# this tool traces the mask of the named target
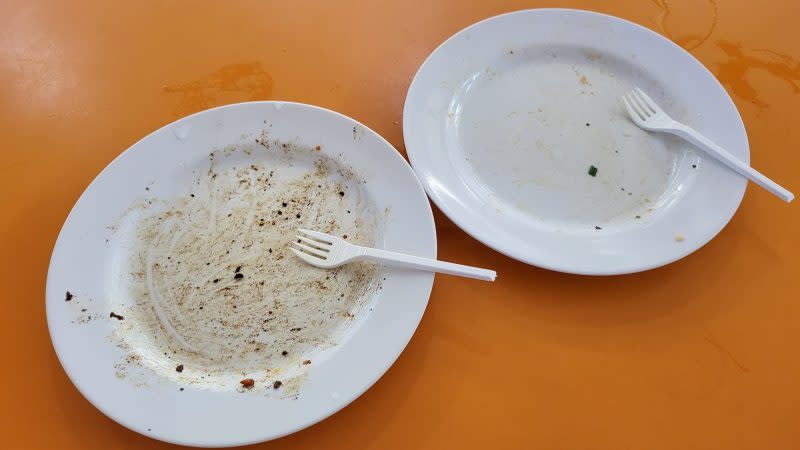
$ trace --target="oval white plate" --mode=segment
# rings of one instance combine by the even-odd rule
[[[380,234],[383,248],[429,257],[436,257],[435,232],[430,207],[422,187],[401,155],[384,139],[356,121],[329,110],[296,103],[258,102],[231,105],[204,111],[165,126],[136,143],[105,168],[80,197],[63,226],[52,255],[47,282],[47,318],[53,344],[64,369],[81,393],[103,413],[125,426],[143,434],[172,443],[200,446],[223,446],[242,445],[277,438],[316,423],[350,403],[373,384],[389,368],[409,341],[423,314],[432,286],[432,273],[386,270],[382,287],[371,301],[372,309],[353,325],[344,340],[311,365],[297,399],[281,399],[247,392],[225,391],[188,387],[181,392],[175,384],[153,376],[135,383],[117,378],[114,366],[125,354],[110,341],[115,319],[110,319],[111,290],[122,246],[117,246],[108,229],[132,203],[156,192],[159,197],[186,195],[186,184],[174,181],[190,177],[184,173],[207,159],[211,150],[239,142],[245,135],[257,136],[268,122],[270,138],[310,146],[321,145],[324,153],[341,158],[366,181],[366,190],[379,211],[391,210]],[[100,319],[76,324],[76,299],[93,310]],[[66,290],[77,295],[73,301],[65,302]],[[158,187],[146,192],[143,187],[151,184]]]
[[[554,9],[521,11],[490,18],[458,32],[434,51],[418,71],[408,91],[404,109],[404,136],[409,157],[430,198],[460,227],[485,244],[509,256],[537,266],[565,272],[598,275],[629,273],[657,267],[684,257],[709,241],[725,226],[740,204],[747,181],[674,137],[643,132],[627,119],[619,97],[635,85],[649,93],[670,115],[691,125],[744,161],[749,161],[749,150],[743,123],[732,101],[717,80],[690,54],[656,33],[625,20],[586,11]],[[595,178],[587,174],[592,165],[599,169]]]

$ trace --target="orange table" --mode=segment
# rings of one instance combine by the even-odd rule
[[[500,278],[493,284],[439,276],[421,326],[400,359],[374,387],[348,407],[322,423],[260,448],[358,448],[727,449],[800,449],[800,357],[795,347],[800,340],[800,210],[751,185],[736,216],[720,235],[700,251],[668,267],[636,275],[602,278],[571,276],[530,267],[493,252],[463,233],[437,211],[441,258],[497,269]],[[67,213],[92,178],[120,152],[151,131],[183,115],[220,104],[257,99],[279,99],[313,103],[347,114],[375,129],[402,151],[401,112],[408,83],[423,60],[444,38],[479,19],[520,8],[552,6],[553,2],[496,0],[474,4],[453,0],[383,4],[363,1],[256,2],[0,2],[0,190],[3,194],[0,233],[3,296],[0,439],[1,448],[167,448],[112,422],[86,402],[66,378],[52,350],[45,322],[44,286],[51,249]],[[646,25],[686,47],[719,77],[740,109],[750,137],[753,165],[800,194],[800,108],[800,49],[797,43],[798,1],[589,0],[562,2],[566,6],[606,12]]]

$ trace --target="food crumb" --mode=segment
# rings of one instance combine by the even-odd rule
[[[308,365],[311,364],[311,360],[307,360],[309,359],[305,360],[304,360],[302,364],[304,365]]]
[[[66,291],[65,301],[71,301],[74,296],[73,295],[73,294],[68,291]]]
[[[636,219],[640,219],[642,217],[640,215],[636,215],[635,217]]]
[[[281,352],[282,357],[283,356],[287,356],[288,355],[288,351],[285,350]]]
[[[341,191],[338,193],[340,197],[342,197],[346,194],[342,191]]]
[[[118,320],[124,320],[124,317],[121,315],[114,313],[116,312],[111,312],[109,317],[111,318],[115,318]]]
[[[588,174],[593,177],[595,177],[598,171],[597,167],[596,167],[593,165],[592,164],[588,170]]]
[[[677,242],[681,242],[685,240],[685,237],[683,235],[679,234],[675,236],[675,241]]]
[[[233,276],[235,277],[233,278],[238,280],[243,278],[245,276],[241,273],[237,273]]]
[[[178,391],[184,391],[184,388],[182,387],[178,389],[180,390]]]
[[[602,228],[598,226],[593,227],[597,230],[601,230]]]
[[[175,370],[180,373],[181,372],[184,370],[184,366],[181,364],[177,366]]]
[[[254,380],[250,378],[248,378],[240,381],[240,382],[242,385],[244,387],[248,389],[252,388],[254,385]]]
[[[283,383],[280,380],[276,380],[273,384],[273,388],[276,389],[280,388]]]
[[[696,164],[692,164],[692,168],[697,168],[697,165]]]

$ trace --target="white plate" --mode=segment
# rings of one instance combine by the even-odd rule
[[[309,146],[321,145],[321,153],[340,158],[364,178],[366,192],[380,211],[389,213],[382,227],[379,244],[384,248],[429,257],[436,257],[435,232],[430,207],[422,187],[401,155],[384,139],[356,121],[329,110],[295,103],[257,102],[225,106],[198,113],[164,127],[139,141],[105,168],[80,197],[66,221],[56,243],[47,278],[47,318],[53,344],[64,369],[80,392],[103,413],[132,430],[164,441],[194,446],[220,446],[243,445],[280,437],[320,421],[357,398],[390,367],[410,339],[426,307],[433,281],[432,273],[384,270],[382,290],[378,290],[339,344],[316,356],[295,399],[279,398],[268,390],[218,389],[177,384],[145,370],[134,380],[117,378],[114,367],[127,354],[110,338],[119,322],[109,317],[112,305],[120,303],[114,282],[129,274],[119,273],[125,250],[113,227],[132,203],[154,197],[186,196],[193,169],[208,163],[209,151],[256,137],[269,124],[269,139]],[[66,290],[77,296],[70,302],[65,301]]]
[[[404,137],[411,163],[433,201],[460,227],[485,244],[513,258],[545,268],[579,274],[623,274],[657,267],[684,257],[710,240],[725,226],[740,204],[747,181],[674,137],[645,133],[628,120],[618,98],[635,85],[646,91],[673,117],[689,124],[746,162],[750,157],[745,130],[735,106],[717,80],[690,54],[656,33],[625,20],[586,11],[543,9],[521,11],[490,18],[460,31],[435,50],[418,71],[410,87],[404,109]],[[590,166],[598,167],[597,177],[588,176]]]

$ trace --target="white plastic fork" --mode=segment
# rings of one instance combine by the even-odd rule
[[[659,107],[650,97],[637,87],[622,97],[623,102],[632,121],[644,130],[664,132],[679,136],[696,146],[738,173],[757,184],[788,203],[793,200],[794,195],[789,191],[738,159],[687,125],[674,120]]]
[[[378,249],[364,247],[352,244],[340,238],[324,233],[303,229],[298,229],[299,235],[295,236],[291,250],[300,258],[311,265],[322,268],[334,268],[350,262],[361,260],[368,260],[386,263],[392,265],[465,277],[488,281],[496,281],[496,271],[451,263]]]

